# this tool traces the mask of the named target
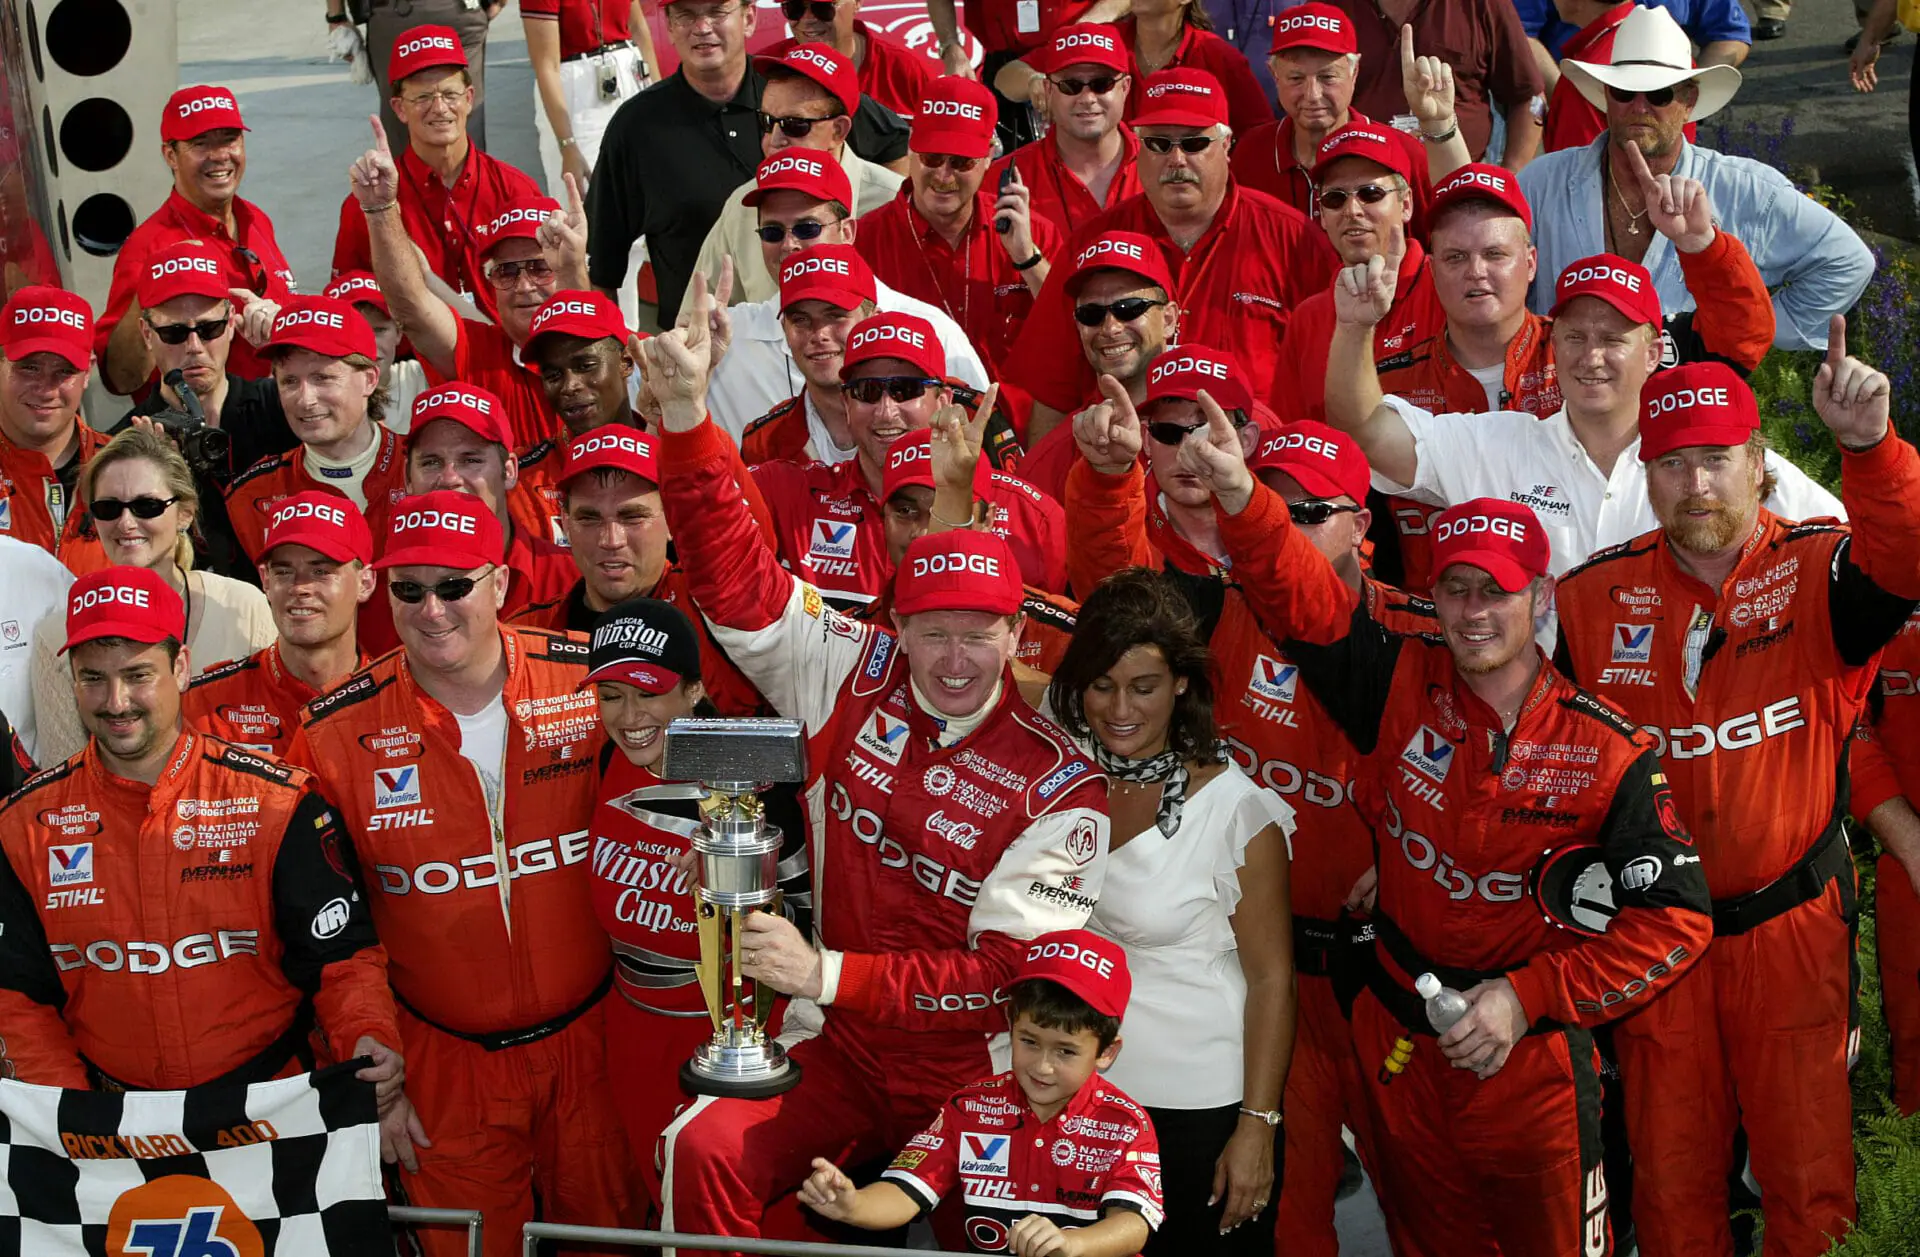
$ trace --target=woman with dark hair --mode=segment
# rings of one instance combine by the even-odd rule
[[[1214,728],[1212,660],[1187,601],[1165,575],[1134,567],[1103,580],[1083,604],[1073,638],[1051,681],[1048,705],[1108,775],[1112,838],[1104,882],[1088,926],[1122,944],[1135,982],[1122,1030],[1128,1050],[1109,1072],[1114,1082],[1148,1109],[1160,1138],[1166,1217],[1145,1254],[1272,1254],[1282,1143],[1279,1108],[1293,1042],[1294,1000],[1288,868],[1293,811],[1276,793],[1257,786],[1228,761]]]
[[[1275,119],[1274,108],[1245,54],[1217,33],[1204,0],[1133,0],[1129,15],[1114,24],[1132,56],[1137,82],[1163,70],[1178,68],[1204,70],[1214,75],[1226,96],[1230,126],[1236,137]],[[1124,119],[1130,123],[1137,113],[1144,93],[1137,89],[1128,98]]]

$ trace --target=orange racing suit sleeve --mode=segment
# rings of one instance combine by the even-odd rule
[[[345,839],[338,812],[316,791],[308,789],[294,809],[276,855],[272,874],[276,924],[283,948],[282,969],[293,984],[311,995],[319,1024],[337,1055],[350,1056],[354,1043],[364,1035],[397,1050],[400,1040],[394,1003],[388,979],[387,954],[377,938],[351,845]]]
[[[1905,794],[1900,784],[1895,766],[1884,745],[1874,734],[1870,725],[1863,719],[1856,727],[1849,743],[1848,777],[1850,786],[1849,811],[1856,819],[1863,820],[1882,804]]]
[[[1147,535],[1145,473],[1138,462],[1123,476],[1104,475],[1080,458],[1069,472],[1066,489],[1067,535],[1068,580],[1076,597],[1083,601],[1100,581],[1118,571],[1137,566],[1158,569],[1163,565]]]
[[[1676,251],[1685,284],[1695,303],[1687,330],[1671,324],[1681,361],[1691,361],[1706,353],[1725,360],[1745,374],[1756,368],[1773,345],[1776,318],[1771,296],[1759,270],[1739,240],[1721,228],[1708,248],[1692,254]],[[1679,344],[1689,330],[1697,345]]]
[[[86,1089],[91,1085],[77,1046],[61,1014],[67,999],[34,904],[8,858],[0,856],[0,979],[0,1076],[39,1085]]]

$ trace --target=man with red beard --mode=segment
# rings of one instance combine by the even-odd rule
[[[1783,521],[1764,507],[1769,477],[1753,393],[1724,365],[1692,364],[1659,374],[1645,385],[1639,447],[1649,507],[1660,525],[1570,571],[1560,591],[1564,659],[1570,671],[1659,739],[1678,811],[1695,837],[1713,900],[1714,944],[1697,970],[1615,1031],[1635,1173],[1634,1210],[1641,1250],[1650,1257],[1731,1254],[1727,1188],[1736,1128],[1745,1129],[1771,1251],[1820,1254],[1854,1217],[1854,1163],[1848,1079],[1855,887],[1842,820],[1848,740],[1886,647],[1920,600],[1920,456],[1889,427],[1889,380],[1846,354],[1846,322],[1835,315],[1813,390],[1814,410],[1840,446],[1842,498],[1856,526]]]

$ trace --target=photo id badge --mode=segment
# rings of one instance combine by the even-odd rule
[[[1040,29],[1040,5],[1038,0],[1017,0],[1016,10],[1017,22],[1017,31],[1022,34],[1037,33]]]

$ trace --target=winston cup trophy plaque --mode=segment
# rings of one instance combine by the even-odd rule
[[[680,1083],[688,1094],[759,1098],[781,1094],[799,1082],[801,1069],[765,1031],[777,992],[742,978],[741,929],[746,916],[757,910],[781,911],[777,872],[783,832],[765,823],[759,792],[774,783],[801,782],[805,777],[805,740],[801,722],[782,719],[680,719],[669,723],[662,773],[670,781],[699,782],[705,794],[700,804],[702,823],[691,842],[700,867],[695,896],[700,954],[696,972],[715,1033],[680,1070]]]

